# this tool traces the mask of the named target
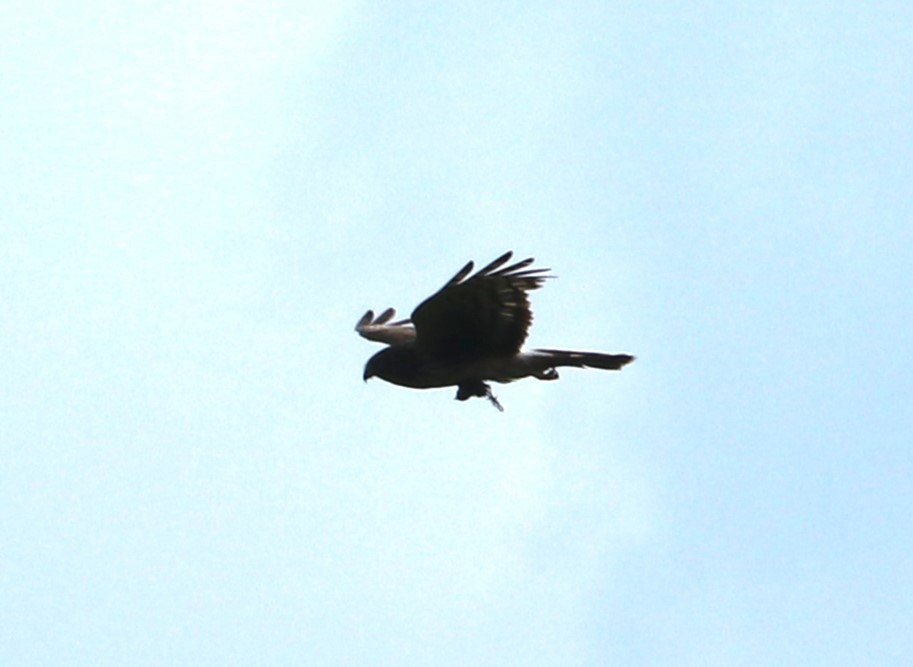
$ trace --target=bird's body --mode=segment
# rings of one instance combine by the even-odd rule
[[[470,277],[473,266],[471,261],[438,291],[417,307],[409,320],[390,323],[396,312],[389,308],[377,317],[369,310],[355,327],[363,337],[389,345],[370,358],[365,367],[364,380],[376,376],[394,384],[419,389],[450,386],[458,386],[456,399],[463,400],[473,396],[486,397],[501,410],[486,381],[505,383],[529,376],[544,380],[558,379],[556,367],[567,366],[618,370],[635,358],[630,355],[543,349],[521,351],[532,317],[527,297],[527,292],[541,286],[547,277],[545,269],[529,269],[532,257],[501,269],[513,255],[508,252]]]

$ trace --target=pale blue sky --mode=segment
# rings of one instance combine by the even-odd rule
[[[913,6],[905,2],[740,2],[401,3],[199,2],[6,3],[0,11],[0,170],[0,294],[4,313],[0,325],[0,662],[4,665],[909,665],[913,660],[913,251]],[[419,392],[361,379],[362,364],[377,349],[351,330],[366,308],[409,310],[470,259],[486,262],[507,249],[536,258],[560,277],[535,294],[531,345],[632,352],[638,361],[619,374],[566,370],[557,384],[526,381],[497,388],[504,414],[480,400],[457,403],[451,390]]]

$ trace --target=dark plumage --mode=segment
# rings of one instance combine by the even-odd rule
[[[391,307],[376,317],[370,310],[357,322],[356,331],[365,338],[389,344],[368,360],[364,373],[365,380],[375,376],[398,385],[415,388],[457,386],[457,400],[465,400],[471,396],[487,397],[498,409],[502,409],[486,381],[507,382],[529,376],[545,380],[558,379],[557,366],[587,367],[617,370],[634,360],[632,355],[541,349],[521,351],[532,319],[527,293],[542,286],[548,277],[547,269],[529,268],[535,260],[531,258],[506,266],[513,254],[508,252],[470,276],[474,266],[471,260],[438,291],[419,305],[408,320],[391,322],[396,313]]]

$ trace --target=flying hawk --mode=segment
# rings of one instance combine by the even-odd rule
[[[358,322],[355,329],[364,338],[389,345],[369,358],[364,370],[364,381],[375,376],[397,385],[422,389],[456,385],[456,399],[462,401],[474,396],[488,398],[495,407],[504,411],[486,381],[505,383],[529,376],[544,380],[558,379],[557,367],[566,366],[618,370],[635,359],[632,355],[546,349],[520,350],[532,320],[527,293],[544,285],[549,269],[529,268],[535,259],[529,258],[507,266],[513,252],[507,252],[471,276],[474,265],[471,260],[438,291],[419,305],[409,319],[392,322],[396,310],[389,308],[376,316],[370,309]]]

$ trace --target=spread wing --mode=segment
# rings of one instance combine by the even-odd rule
[[[532,318],[527,293],[540,287],[546,278],[548,269],[528,268],[535,260],[529,258],[505,267],[513,252],[508,252],[467,278],[475,266],[470,261],[436,293],[420,304],[414,311],[411,318],[416,330],[416,345],[431,354],[450,359],[469,359],[492,355],[511,355],[517,353],[525,340]]]
[[[367,339],[396,346],[409,345],[414,343],[416,336],[415,328],[408,319],[390,323],[395,314],[394,308],[388,308],[375,318],[373,311],[369,310],[357,323],[355,329],[361,336]]]

